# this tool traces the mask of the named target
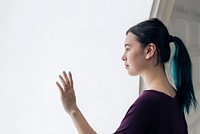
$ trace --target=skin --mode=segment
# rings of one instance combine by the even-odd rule
[[[158,57],[157,56],[156,48],[155,44],[151,43],[149,44],[144,48],[142,48],[140,42],[138,42],[137,38],[134,34],[130,33],[128,33],[125,40],[125,46],[124,44],[125,49],[124,53],[122,56],[122,60],[124,61],[125,67],[130,75],[133,76],[140,75],[143,79],[145,83],[147,89],[145,90],[154,90],[165,93],[166,94],[171,97],[175,97],[176,93],[173,87],[169,82],[165,73],[165,71],[162,63],[158,63],[158,65],[156,65]],[[97,134],[89,124],[81,112],[76,103],[76,99],[73,84],[72,74],[69,71],[68,76],[64,71],[63,74],[59,76],[60,80],[62,84],[56,83],[60,91],[61,99],[63,106],[65,110],[69,115],[72,119],[79,133],[80,134]]]
[[[129,32],[126,37],[125,42],[125,51],[122,57],[123,62],[124,61],[126,68],[130,76],[140,75],[143,79],[147,89],[145,90],[155,90],[161,92],[162,92],[173,98],[176,94],[175,90],[168,80],[162,63],[158,63],[158,65],[156,65],[158,57],[156,49],[156,45],[152,43],[148,44],[145,48],[142,48],[142,46],[139,41],[138,43],[137,37],[133,34]]]

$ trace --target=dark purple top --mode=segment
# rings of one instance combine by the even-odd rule
[[[183,111],[181,111],[178,105],[177,97],[173,98],[161,92],[160,92],[153,90],[144,90],[142,94],[134,103],[129,109],[116,132],[113,134],[188,134],[187,125]]]

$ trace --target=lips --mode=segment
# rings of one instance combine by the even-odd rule
[[[125,63],[125,68],[128,68],[130,66],[126,64]]]

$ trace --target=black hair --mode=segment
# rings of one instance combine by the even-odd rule
[[[171,41],[172,42],[173,42],[175,46],[174,54],[171,61],[171,69],[170,67],[173,77],[175,86],[176,86],[178,100],[181,110],[186,111],[189,115],[190,108],[192,107],[196,108],[197,102],[194,92],[193,84],[192,79],[192,66],[190,57],[188,52],[184,44],[180,38],[173,36],[170,35],[166,27],[161,21],[156,18],[152,18],[150,19],[142,22],[130,28],[126,33],[127,34],[130,32],[134,34],[137,38],[137,39],[141,44],[144,49],[148,44],[152,43],[155,44],[158,56],[158,58],[157,65],[159,62],[164,64],[165,63],[169,61],[170,57],[171,50],[169,45]]]

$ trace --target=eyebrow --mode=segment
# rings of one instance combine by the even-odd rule
[[[129,47],[132,45],[128,44],[125,44],[124,47],[130,46]]]

